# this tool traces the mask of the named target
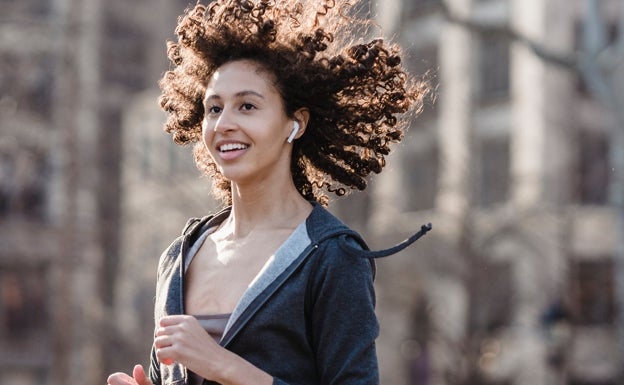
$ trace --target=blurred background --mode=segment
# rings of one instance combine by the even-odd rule
[[[365,236],[373,248],[388,247],[417,231],[422,223],[432,222],[435,230],[406,251],[378,262],[377,307],[382,329],[378,344],[382,385],[616,385],[624,382],[624,0],[378,0],[365,3],[389,37],[402,44],[407,55],[406,66],[416,74],[426,74],[438,89],[388,162],[385,172],[371,179],[369,190],[332,203],[331,210]],[[209,181],[198,176],[188,148],[175,147],[161,128],[164,116],[157,106],[157,80],[168,67],[164,41],[172,38],[177,16],[187,7],[189,0],[0,0],[0,385],[103,384],[111,371],[130,371],[135,363],[147,364],[153,329],[153,302],[156,264],[161,251],[176,237],[189,217],[201,216],[219,207],[210,196]]]

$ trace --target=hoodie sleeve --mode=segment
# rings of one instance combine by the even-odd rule
[[[368,384],[373,385],[379,384],[377,359],[375,341],[379,333],[379,326],[375,311],[375,296],[373,284],[374,265],[370,259],[344,252],[342,247],[336,247],[337,243],[346,241],[342,239],[325,245],[325,252],[321,254],[309,288],[309,298],[311,322],[310,326],[312,343],[316,353],[317,366],[321,377],[320,383],[326,385]],[[356,250],[362,248],[355,242],[349,242],[349,246]]]

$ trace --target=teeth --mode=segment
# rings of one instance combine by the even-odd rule
[[[246,149],[248,146],[244,144],[238,143],[229,143],[227,144],[222,145],[219,147],[219,151],[223,152],[227,151],[238,150]]]

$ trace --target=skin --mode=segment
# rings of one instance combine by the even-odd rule
[[[242,294],[270,257],[292,232],[311,213],[312,207],[297,191],[290,172],[292,145],[286,140],[292,131],[294,120],[299,123],[300,129],[294,140],[303,134],[310,115],[306,109],[297,110],[291,118],[285,114],[283,101],[271,78],[271,74],[250,60],[228,62],[217,70],[208,84],[204,100],[205,114],[202,129],[203,142],[223,175],[232,182],[232,210],[230,216],[209,236],[193,259],[186,276],[185,313],[190,314],[218,314],[231,313]],[[235,354],[221,347],[207,334],[194,317],[185,314],[163,317],[159,322],[154,342],[158,361],[167,364],[177,362],[203,377],[225,385],[246,384],[270,385],[273,381],[272,377]],[[112,374],[108,379],[108,385],[151,385],[142,366],[136,365],[132,377],[123,373]]]

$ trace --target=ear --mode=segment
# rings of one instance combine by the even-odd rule
[[[299,129],[295,136],[294,135],[294,139],[297,139],[301,137],[305,132],[307,125],[309,121],[310,115],[309,109],[305,108],[300,108],[294,112],[294,119],[299,125]]]

